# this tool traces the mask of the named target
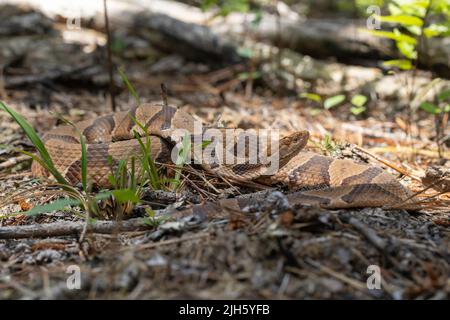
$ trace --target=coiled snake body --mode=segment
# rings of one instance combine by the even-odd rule
[[[293,191],[287,197],[292,204],[301,203],[313,204],[329,208],[374,207],[395,207],[401,204],[412,206],[411,191],[404,187],[391,175],[380,168],[344,159],[336,159],[300,150],[305,146],[309,136],[307,131],[301,131],[279,140],[279,156],[281,167],[273,174],[265,176],[266,166],[246,163],[234,165],[201,164],[205,170],[227,177],[243,180],[251,180],[270,185],[281,185]],[[150,135],[151,143],[151,155],[155,161],[163,163],[170,161],[170,151],[174,142],[172,136],[175,129],[183,129],[191,133],[196,120],[190,115],[174,107],[155,104],[145,104],[126,112],[120,112],[77,123],[76,128],[66,125],[55,128],[43,136],[44,143],[56,167],[70,183],[77,184],[81,179],[81,156],[80,133],[85,137],[87,146],[88,180],[99,186],[107,186],[111,165],[108,158],[112,158],[112,167],[117,166],[119,160],[134,154],[138,155],[142,152],[134,133],[144,134],[142,128],[136,124],[133,118],[144,125]],[[247,205],[245,199],[227,199],[221,201],[225,205],[237,209]],[[48,173],[37,163],[33,163],[32,172],[35,176],[47,177]],[[205,206],[194,206],[192,210],[206,210]]]

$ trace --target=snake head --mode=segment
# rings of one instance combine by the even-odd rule
[[[287,136],[280,139],[279,142],[279,155],[280,167],[284,166],[287,162],[299,153],[306,145],[308,141],[309,137],[309,132],[307,130],[295,132]]]

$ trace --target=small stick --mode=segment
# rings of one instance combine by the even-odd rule
[[[15,226],[0,227],[0,239],[38,238],[62,236],[79,235],[85,226],[85,221],[79,222],[62,221],[53,223],[27,225]],[[111,234],[117,231],[134,231],[149,228],[145,224],[143,218],[135,218],[120,222],[112,221],[98,221],[90,225],[90,230],[94,233]]]
[[[0,169],[6,169],[11,167],[17,164],[27,160],[31,158],[27,155],[20,155],[22,156],[12,157],[5,161],[0,163]]]
[[[367,286],[363,283],[355,279],[351,278],[346,275],[342,273],[340,273],[324,265],[318,263],[318,262],[308,259],[305,261],[311,266],[314,268],[318,269],[319,271],[329,275],[345,283],[358,290],[363,290],[361,291],[367,290]]]
[[[374,159],[379,162],[404,175],[412,178],[416,180],[420,180],[418,178],[413,176],[406,170],[396,165],[389,161],[371,153],[368,151],[362,148],[357,146],[353,146],[353,149],[373,158]]]

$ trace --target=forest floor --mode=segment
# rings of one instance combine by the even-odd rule
[[[197,222],[189,217],[140,230],[107,234],[90,233],[81,245],[77,235],[46,238],[0,239],[0,299],[82,298],[169,299],[173,298],[226,299],[252,298],[275,299],[348,299],[450,299],[450,221],[448,208],[418,212],[376,209],[328,210],[306,206],[299,206],[275,215],[268,213],[241,220],[233,218]],[[122,66],[143,102],[160,100],[160,84],[164,83],[169,90],[169,103],[180,107],[207,123],[214,123],[218,119],[228,126],[243,128],[279,128],[284,135],[299,129],[311,131],[311,140],[307,148],[316,152],[351,158],[381,166],[398,176],[405,185],[417,193],[424,188],[421,180],[429,167],[446,168],[450,157],[444,148],[440,157],[434,141],[433,119],[422,117],[411,127],[405,124],[409,112],[399,101],[407,96],[402,81],[412,75],[405,73],[387,76],[373,68],[363,68],[371,78],[366,81],[380,92],[363,115],[354,115],[344,105],[332,110],[326,110],[287,91],[270,89],[261,81],[242,78],[242,66],[215,66],[189,61],[177,54],[165,56],[139,39],[126,34],[127,43],[116,53],[115,64]],[[84,44],[67,43],[67,38],[43,36],[18,59],[9,63],[0,86],[0,97],[11,107],[24,116],[41,134],[59,123],[58,113],[73,122],[111,112],[106,96],[108,81],[106,70],[97,68],[98,61],[104,61],[104,54],[90,50],[104,40],[104,35],[91,30],[84,35]],[[60,190],[31,177],[29,158],[6,147],[0,150],[0,228],[60,222],[84,222],[81,212],[59,212],[30,216],[19,213],[41,204],[48,203],[62,195]],[[182,192],[200,195],[192,185],[203,189],[202,200],[211,200],[256,190],[245,186],[232,189],[219,179],[213,180],[214,189],[193,178],[183,185]],[[18,126],[5,112],[0,112],[0,144],[31,151],[35,150]],[[314,85],[321,90],[328,87],[332,94],[353,84],[335,79],[314,79]],[[118,78],[116,102],[121,110],[129,109],[135,102]],[[68,267],[74,265],[81,268],[81,288],[73,291],[67,287]],[[372,289],[372,272],[381,270],[381,287]],[[418,81],[430,81],[428,72],[419,72]],[[160,202],[154,207],[162,209],[172,203]],[[16,41],[32,41],[25,35]],[[393,83],[399,87],[388,95]],[[176,206],[188,205],[182,199]],[[324,138],[327,133],[332,137],[332,142]],[[346,70],[354,66],[340,66]]]

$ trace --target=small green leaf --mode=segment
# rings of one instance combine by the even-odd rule
[[[358,94],[354,96],[353,96],[351,100],[351,103],[355,106],[360,108],[364,106],[367,101],[367,97],[363,95]]]
[[[54,211],[67,209],[65,208],[76,205],[80,205],[82,203],[78,200],[74,199],[59,199],[49,204],[42,205],[33,207],[31,210],[22,213],[22,214],[31,215],[35,215],[45,213],[50,213]]]
[[[442,110],[442,112],[446,113],[450,112],[450,105],[445,105]]]
[[[433,104],[428,102],[423,102],[422,104],[421,102],[420,108],[425,111],[431,114],[438,114],[442,112],[442,111],[440,108]]]
[[[147,207],[146,209],[145,207],[145,211],[150,218],[154,218],[156,214],[151,208]]]
[[[202,11],[206,11],[210,9],[212,6],[217,5],[218,1],[219,0],[203,0],[201,6]]]
[[[406,15],[397,15],[383,16],[379,16],[375,15],[375,18],[383,22],[393,23],[397,23],[402,25],[415,26],[419,26],[419,27],[423,25],[423,20],[417,17]]]
[[[313,108],[309,110],[310,115],[314,117],[318,115],[322,112],[322,109],[317,108]]]
[[[431,38],[434,37],[444,34],[450,31],[450,26],[447,26],[443,24],[431,24],[426,28],[424,29],[424,33],[427,38]]]
[[[402,70],[408,70],[412,69],[412,62],[409,60],[389,60],[383,62],[383,65],[387,67],[397,67]]]
[[[239,74],[238,75],[238,79],[241,80],[256,79],[260,77],[261,77],[261,72],[257,71],[253,72],[243,72]]]
[[[450,90],[447,90],[440,92],[438,96],[438,100],[440,101],[444,101],[450,99]]]
[[[345,99],[345,95],[337,95],[327,98],[324,102],[324,108],[326,109],[330,109],[338,105],[344,101]]]
[[[95,196],[95,200],[98,200],[96,201],[107,199],[111,197],[112,195],[112,191],[105,191],[105,190],[100,192],[96,195]]]
[[[303,98],[314,101],[319,102],[322,100],[321,96],[317,94],[313,93],[302,93],[299,95],[302,99]]]
[[[367,109],[363,106],[354,106],[350,108],[350,112],[355,115],[358,115],[364,112]]]
[[[401,41],[397,41],[396,44],[396,45],[399,50],[406,58],[411,59],[417,59],[417,52],[415,49],[415,45],[410,44],[406,42]]]
[[[403,13],[401,9],[394,3],[393,2],[389,2],[388,5],[389,13],[390,11],[391,15],[401,15]]]
[[[250,7],[249,2],[248,0],[226,0],[228,1],[223,1],[219,2],[219,15],[223,16],[227,16],[229,14],[233,12],[237,12],[244,13],[248,12]]]
[[[134,190],[128,189],[121,189],[117,190],[113,190],[112,193],[115,199],[119,204],[123,204],[127,202],[137,203],[139,202],[139,198]]]
[[[414,35],[419,36],[422,34],[422,27],[414,26],[405,26],[406,31],[407,30]]]
[[[249,59],[253,57],[254,55],[254,51],[253,53],[252,49],[245,47],[239,47],[237,50],[238,55],[244,58],[248,58]]]
[[[379,37],[388,38],[396,41],[400,41],[416,45],[417,41],[416,39],[410,36],[401,33],[397,30],[396,32],[385,31],[377,30],[373,30],[359,29],[362,31],[373,35]]]

